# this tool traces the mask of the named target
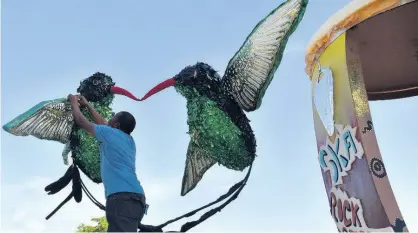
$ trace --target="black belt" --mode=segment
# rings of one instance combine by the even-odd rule
[[[118,192],[116,193],[111,194],[105,199],[109,200],[116,199],[121,199],[128,200],[133,199],[141,201],[144,205],[145,207],[146,201],[145,195],[140,193],[124,192]]]

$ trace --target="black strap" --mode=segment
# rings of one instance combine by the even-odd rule
[[[240,190],[242,190],[243,186],[245,186],[246,181],[247,181],[249,176],[251,172],[252,165],[251,165],[247,172],[246,177],[242,180],[231,187],[227,193],[221,196],[216,200],[206,205],[187,213],[181,216],[174,219],[168,221],[158,226],[159,227],[163,228],[164,227],[167,225],[177,221],[183,218],[192,216],[198,212],[211,206],[220,202],[224,200],[228,197],[232,195],[235,191]]]
[[[225,207],[237,198],[245,186],[251,172],[252,166],[251,164],[247,173],[247,174],[238,190],[226,201],[221,205],[203,214],[198,220],[194,221],[188,222],[182,225],[180,232],[185,232],[198,225],[217,213],[218,212],[219,212]]]
[[[166,222],[157,226],[139,224],[138,228],[142,232],[163,232],[162,228],[166,226],[183,218],[192,216],[198,212],[204,209],[220,202],[224,200],[229,197],[231,197],[221,205],[216,208],[206,212],[197,220],[183,224],[181,228],[181,232],[187,231],[203,222],[218,212],[219,212],[230,203],[237,198],[240,193],[246,184],[250,175],[252,168],[252,164],[251,164],[244,179],[232,186],[227,193],[221,196],[216,200],[206,205],[173,219]]]
[[[83,181],[80,178],[80,180],[82,187],[83,191],[85,192],[87,196],[96,206],[102,210],[106,211],[105,210],[105,206],[98,201],[94,197],[89,191],[86,187]]]
[[[82,190],[86,194],[89,199],[100,209],[105,210],[105,206],[95,199],[93,195],[89,191],[86,187],[84,183],[81,179],[78,168],[74,163],[68,169],[64,176],[58,180],[45,187],[45,192],[46,190],[50,196],[60,191],[70,183],[71,179],[73,184],[72,186],[72,190],[65,200],[59,204],[46,218],[46,220],[50,219],[54,214],[72,198],[74,197],[75,201],[80,203],[82,196]]]
[[[64,201],[59,204],[46,218],[46,220],[47,220],[53,216],[60,208],[70,200],[73,196],[73,192],[71,192]]]

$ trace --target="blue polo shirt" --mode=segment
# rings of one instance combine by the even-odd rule
[[[99,143],[101,176],[105,191],[105,196],[107,197],[113,193],[124,192],[128,192],[144,194],[144,191],[136,175],[136,146],[133,137],[119,130],[106,125],[94,125],[95,136]]]

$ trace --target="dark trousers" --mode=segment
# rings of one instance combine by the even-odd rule
[[[122,193],[115,193],[108,196],[106,202],[106,217],[108,224],[108,232],[138,232],[138,225],[141,221],[144,215],[145,211],[145,198],[143,194],[120,192]]]

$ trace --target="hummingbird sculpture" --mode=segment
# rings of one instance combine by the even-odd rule
[[[254,111],[260,107],[264,95],[281,61],[289,37],[295,30],[302,19],[309,0],[288,0],[275,9],[266,17],[258,23],[239,50],[230,61],[222,78],[210,65],[201,62],[185,68],[172,78],[160,83],[152,89],[140,100],[144,100],[162,90],[173,85],[176,90],[187,99],[189,133],[191,138],[188,147],[181,191],[182,196],[193,190],[208,169],[218,163],[229,169],[241,171],[251,165],[256,155],[256,141],[248,119],[244,112]]]
[[[73,181],[73,187],[72,191],[66,200],[59,207],[69,200],[73,197],[77,202],[81,202],[83,184],[80,178],[79,172],[77,168],[80,168],[85,175],[95,183],[101,183],[99,149],[99,145],[96,139],[81,129],[74,123],[71,106],[66,97],[42,102],[41,102],[3,126],[5,131],[16,136],[26,136],[31,135],[39,139],[56,141],[65,144],[64,149],[62,153],[64,164],[69,165],[68,157],[71,151],[72,163],[62,178],[46,187],[45,190],[50,194],[55,194],[68,185],[71,180]],[[113,115],[111,105],[114,98],[114,94],[124,95],[132,99],[136,99],[131,93],[124,89],[116,86],[111,77],[103,73],[98,72],[83,80],[77,90],[78,93],[86,98],[95,109],[99,113],[108,121]],[[83,114],[91,121],[93,121],[91,116],[87,109],[82,109]]]

